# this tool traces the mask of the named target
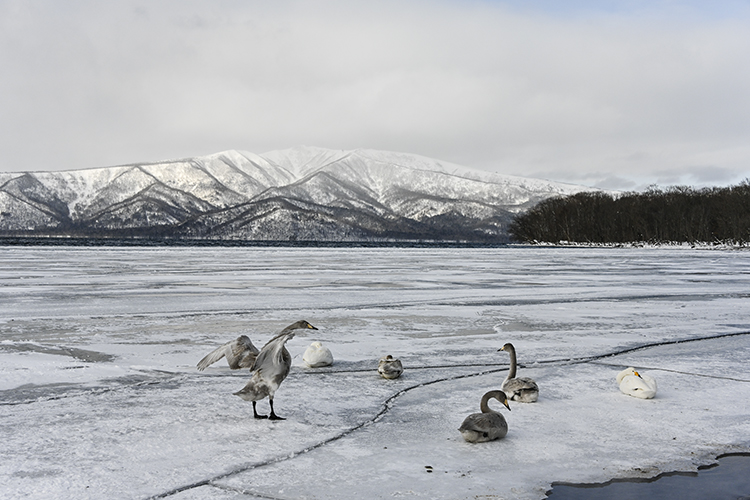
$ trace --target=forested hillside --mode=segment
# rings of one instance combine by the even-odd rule
[[[671,242],[750,243],[750,180],[745,180],[735,187],[694,189],[687,187],[672,187],[664,190],[652,188],[642,193],[629,193],[615,195],[599,192],[584,192],[564,197],[551,198],[541,202],[515,218],[509,229],[511,236],[518,242],[543,242],[614,243],[645,242],[658,243]]]

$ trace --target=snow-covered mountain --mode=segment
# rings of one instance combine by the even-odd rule
[[[113,237],[160,237],[263,240],[314,240],[337,241],[391,239],[421,239],[507,242],[507,226],[513,216],[546,198],[593,189],[580,186],[489,173],[415,155],[371,150],[340,151],[309,147],[298,147],[261,155],[231,150],[207,156],[179,160],[60,172],[0,173],[0,235],[59,235]]]

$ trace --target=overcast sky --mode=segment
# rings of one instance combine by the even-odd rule
[[[282,0],[71,1],[0,0],[0,170],[12,172],[87,168],[197,156],[233,149],[262,153],[302,145],[341,149],[367,148],[413,153],[485,170],[621,190],[640,190],[650,185],[726,186],[750,178],[750,0],[495,1],[449,0],[286,1]]]

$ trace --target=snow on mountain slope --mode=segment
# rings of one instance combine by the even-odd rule
[[[196,158],[61,172],[38,172],[0,175],[0,229],[5,234],[16,232],[71,232],[81,235],[104,231],[114,234],[127,227],[130,235],[181,237],[294,239],[300,236],[296,231],[326,239],[340,239],[344,236],[371,238],[413,237],[424,238],[485,238],[501,235],[513,215],[550,196],[569,195],[591,188],[489,173],[416,155],[372,150],[344,151],[302,146],[261,155],[233,150]]]

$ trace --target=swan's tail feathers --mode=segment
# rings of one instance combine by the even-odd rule
[[[217,361],[221,360],[225,355],[225,351],[226,345],[222,345],[222,346],[216,349],[200,360],[197,366],[198,371],[202,371],[209,366]]]

